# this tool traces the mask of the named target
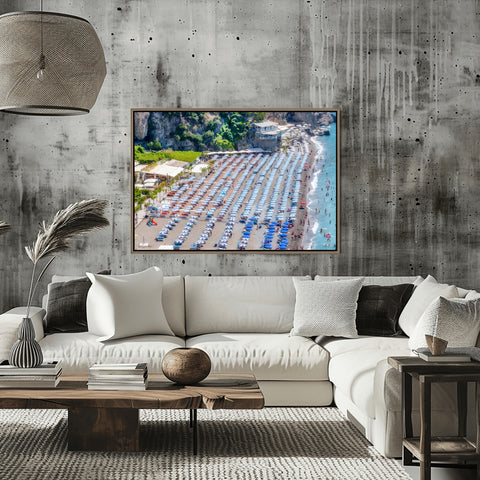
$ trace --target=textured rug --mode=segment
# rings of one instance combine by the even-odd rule
[[[394,460],[383,458],[336,408],[267,408],[262,410],[214,411],[198,411],[199,455],[191,455],[192,439],[188,421],[188,411],[168,410],[141,410],[141,430],[143,451],[138,453],[112,453],[68,452],[66,446],[67,424],[66,410],[0,410],[0,480],[48,480],[89,479],[96,480],[193,479],[197,480],[298,479],[336,479],[340,480],[363,479],[401,480],[411,478]]]

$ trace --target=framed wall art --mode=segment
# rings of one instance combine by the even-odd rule
[[[132,109],[132,252],[172,252],[176,251],[205,252],[339,252],[339,143],[339,110],[190,110]]]

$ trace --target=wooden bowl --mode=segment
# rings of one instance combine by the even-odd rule
[[[426,334],[425,336],[428,347],[432,355],[442,355],[445,353],[448,343],[446,340]]]
[[[209,375],[211,368],[211,362],[210,358],[206,352],[197,348],[177,348],[168,352],[164,357],[162,361],[162,370],[165,376],[170,380],[181,385],[191,385],[199,382]]]

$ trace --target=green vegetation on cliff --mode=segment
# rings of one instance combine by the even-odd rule
[[[176,160],[183,161],[191,163],[195,161],[198,157],[202,155],[202,152],[194,151],[173,151],[169,150],[163,151],[156,151],[146,152],[142,146],[135,146],[135,161],[140,163],[145,164],[156,162],[163,160],[175,159]]]
[[[213,145],[218,149],[223,151],[228,150],[239,149],[239,143],[247,136],[252,121],[256,121],[255,113],[251,112],[221,112],[219,115],[224,121],[213,141]]]
[[[160,151],[162,148],[162,146],[158,139],[154,139],[156,140],[150,142],[147,144],[148,148],[152,151]]]

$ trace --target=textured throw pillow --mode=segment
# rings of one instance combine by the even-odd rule
[[[296,299],[294,317],[294,325],[290,334],[309,337],[323,335],[341,337],[354,338],[358,336],[355,324],[355,317],[358,295],[363,283],[363,278],[330,282],[304,280],[293,278],[294,285],[296,290]]]
[[[87,294],[87,309],[88,331],[99,336],[98,340],[103,341],[147,334],[153,334],[174,335],[166,319],[163,308],[162,298],[163,275],[159,267],[152,267],[142,272],[128,275],[117,275],[105,276],[86,273],[92,282],[92,286]]]
[[[366,285],[362,287],[359,294],[358,303],[356,314],[356,327],[359,335],[382,336],[395,336],[401,332],[398,323],[399,318],[402,311],[412,294],[414,286],[413,284],[401,284],[392,286]]]
[[[399,319],[399,325],[406,335],[411,336],[423,313],[433,300],[440,296],[447,298],[453,298],[458,297],[458,292],[456,286],[445,284],[439,284],[430,274],[421,284],[417,286],[402,312]]]
[[[46,306],[46,315],[44,320],[45,328],[45,333],[49,334],[56,333],[72,333],[88,331],[86,312],[86,305],[87,293],[91,286],[91,282],[86,276],[63,282],[52,283],[47,286],[48,294]],[[104,275],[109,275],[111,270],[105,270],[98,273]]]
[[[443,297],[439,297],[431,303],[422,316],[413,333],[409,341],[409,347],[413,350],[423,347],[427,347],[425,336],[426,334],[434,336],[448,341],[448,347],[470,347],[475,346],[480,330],[480,299],[470,301],[458,298],[452,299],[447,299]]]
[[[480,299],[480,293],[474,290],[470,290],[465,297],[466,300],[475,300]]]

